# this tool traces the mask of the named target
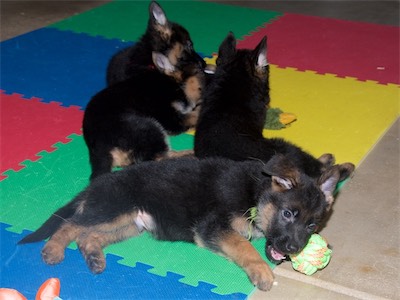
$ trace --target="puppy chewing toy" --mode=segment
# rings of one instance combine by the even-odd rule
[[[326,267],[330,260],[332,252],[332,250],[328,248],[328,245],[325,239],[321,236],[317,234],[313,234],[310,238],[305,248],[299,253],[294,255],[290,255],[290,260],[291,258],[293,268],[298,271],[307,275],[312,275],[318,270],[320,270]]]

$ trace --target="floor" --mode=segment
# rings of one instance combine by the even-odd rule
[[[277,285],[268,293],[256,292],[249,298],[257,299],[400,299],[400,260],[399,169],[399,137],[400,119],[397,120],[371,151],[360,165],[353,178],[342,190],[336,201],[333,214],[322,234],[337,250],[329,268],[310,277],[291,271],[291,267],[288,263],[275,269]],[[394,1],[230,1],[231,4],[288,12],[389,25],[399,26],[399,1]],[[5,40],[21,34],[44,26],[102,4],[107,1],[17,1],[1,1],[1,40]]]

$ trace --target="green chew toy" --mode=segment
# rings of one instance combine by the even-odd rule
[[[294,255],[290,255],[290,260],[291,258],[293,268],[298,271],[307,275],[312,275],[318,270],[325,268],[329,262],[332,254],[332,250],[328,248],[328,245],[325,239],[321,236],[317,234],[313,234],[310,238],[305,248],[299,253]]]
[[[257,215],[257,207],[252,207],[248,209],[245,214],[249,213],[249,217],[245,220],[249,221],[248,230],[248,240],[251,240],[252,238],[252,232],[253,224]]]

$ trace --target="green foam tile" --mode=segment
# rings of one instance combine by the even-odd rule
[[[162,276],[166,276],[167,272],[172,272],[186,276],[179,281],[193,286],[197,286],[199,281],[203,281],[217,286],[212,291],[219,294],[242,293],[249,294],[254,288],[244,271],[232,262],[219,255],[213,253],[206,249],[200,248],[193,244],[181,242],[176,242],[156,241],[148,234],[144,234],[139,237],[130,239],[120,243],[109,246],[105,252],[124,257],[119,263],[134,267],[138,261],[155,267],[148,272]],[[260,239],[252,242],[255,247],[272,268],[276,266],[267,261],[264,253],[265,239]]]
[[[177,22],[184,26],[190,33],[194,43],[196,51],[203,53],[205,55],[217,52],[219,45],[230,30],[239,38],[251,34],[251,31],[269,22],[282,14],[275,12],[214,3],[193,1],[159,1],[170,20]],[[53,27],[63,30],[71,30],[79,33],[83,32],[95,36],[102,36],[108,38],[115,38],[127,41],[137,41],[139,37],[143,34],[147,25],[148,17],[148,9],[149,1],[115,1],[86,12],[51,25]]]
[[[174,136],[170,136],[169,139],[170,144],[172,149],[176,151],[184,150],[188,150],[193,149],[194,145],[194,136],[190,134],[185,134],[185,133],[180,135]]]
[[[82,137],[77,135],[71,135],[72,141],[66,144],[58,143],[54,145],[57,149],[50,153],[43,151],[38,154],[41,158],[35,162],[25,161],[22,163],[26,167],[17,172],[8,172],[8,178],[0,182],[1,198],[1,206],[0,221],[12,225],[8,230],[18,233],[25,229],[33,230],[39,227],[55,210],[69,201],[88,184],[88,177],[90,173],[87,150]]]

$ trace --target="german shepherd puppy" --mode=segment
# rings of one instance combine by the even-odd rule
[[[69,203],[54,213],[38,230],[22,239],[19,244],[36,242],[51,237],[42,250],[42,257],[47,264],[58,264],[63,260],[65,248],[75,240],[89,268],[94,273],[101,273],[105,268],[106,262],[102,249],[110,244],[136,236],[146,230],[156,238],[162,240],[191,242],[227,257],[244,269],[253,284],[262,290],[269,290],[273,284],[274,276],[268,265],[250,243],[249,238],[267,237],[266,254],[274,261],[280,261],[285,255],[299,252],[306,244],[311,234],[315,231],[329,209],[333,200],[332,193],[343,171],[339,165],[328,168],[317,181],[297,169],[284,155],[275,155],[265,164],[260,161],[249,161],[237,162],[222,158],[200,160],[192,158],[185,158],[166,160],[159,162],[146,162],[128,167],[118,172],[108,173],[94,179],[87,188],[78,195]],[[249,221],[250,211],[253,207],[258,210],[253,221]]]
[[[107,83],[110,85],[123,81],[131,77],[135,72],[137,66],[153,67],[152,52],[159,52],[166,56],[175,68],[180,70],[186,66],[196,65],[201,68],[205,68],[205,62],[195,51],[193,47],[193,43],[187,30],[178,24],[168,20],[165,13],[161,7],[157,2],[152,1],[149,6],[149,19],[147,28],[145,33],[135,45],[122,50],[113,56],[109,63],[107,70]]]
[[[202,87],[204,83],[204,71],[201,66],[195,64],[187,65],[180,69],[175,68],[168,57],[158,52],[153,52],[153,61],[155,69],[137,66],[131,73],[129,79],[109,86],[94,96],[88,104],[84,113],[83,126],[83,135],[89,151],[89,156],[92,170],[91,179],[110,171],[116,166],[123,167],[136,162],[151,160],[156,160],[176,155],[186,154],[186,152],[176,153],[169,151],[169,145],[167,141],[167,134],[179,134],[194,126],[197,122]]]
[[[324,171],[334,164],[334,158],[332,154],[325,154],[318,159],[305,152],[300,148],[282,139],[276,138],[267,139],[263,137],[263,128],[266,116],[267,106],[270,100],[269,93],[269,67],[267,59],[267,51],[266,38],[265,36],[254,50],[236,50],[236,38],[231,32],[220,45],[217,61],[217,67],[212,81],[208,84],[203,96],[202,106],[196,130],[194,150],[197,157],[202,158],[216,156],[226,157],[238,161],[249,159],[259,159],[267,163],[276,153],[283,154],[290,158],[297,168],[313,178],[319,178]],[[353,164],[347,164],[347,168],[354,168]]]

